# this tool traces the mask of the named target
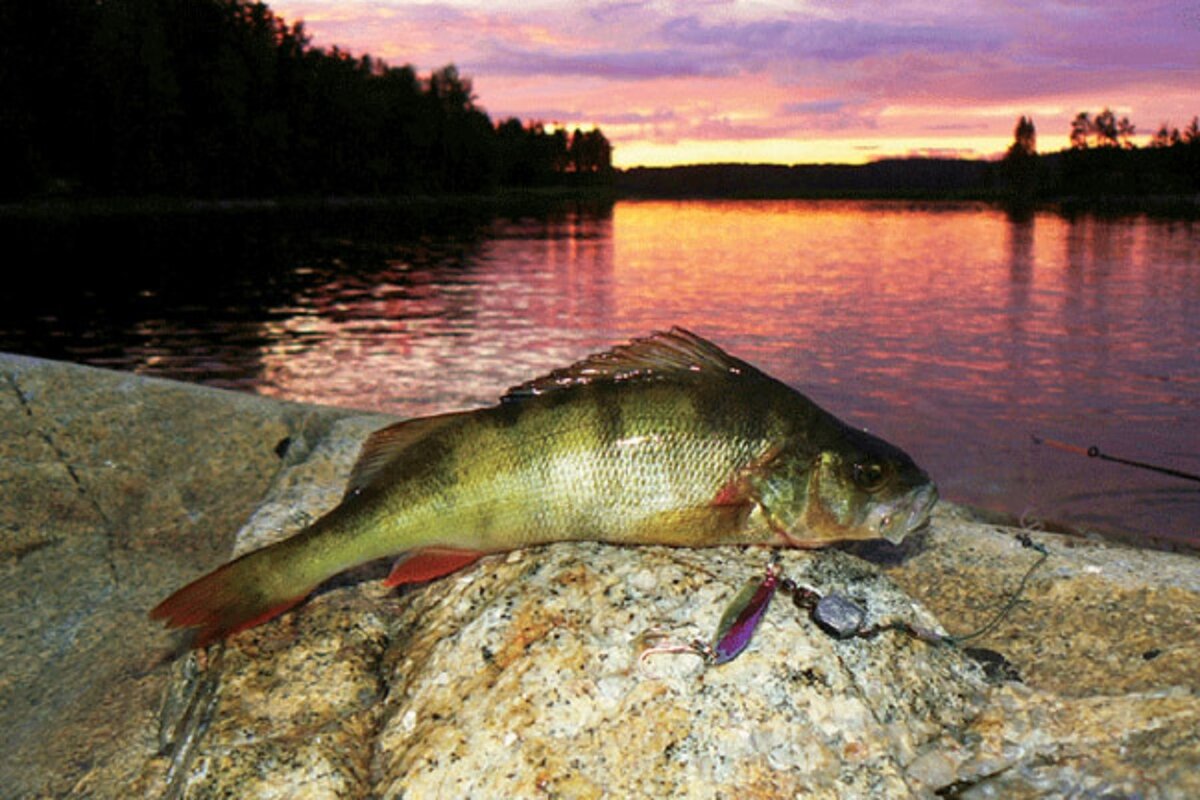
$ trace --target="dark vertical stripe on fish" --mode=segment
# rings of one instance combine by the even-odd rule
[[[713,381],[708,383],[697,385],[691,395],[692,405],[705,431],[710,432],[736,430],[739,426],[730,422],[731,408],[727,392],[731,388],[723,381]],[[741,417],[737,422],[744,424],[748,421]],[[751,414],[748,419],[752,420],[759,415]]]
[[[597,392],[595,405],[597,442],[601,450],[606,449],[624,438],[626,434],[625,423],[625,410],[620,396],[613,392]]]

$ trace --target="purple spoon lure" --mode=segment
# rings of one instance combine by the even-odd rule
[[[705,649],[706,660],[716,666],[735,659],[748,645],[759,623],[765,614],[779,584],[780,566],[773,561],[768,567],[765,577],[748,582],[739,592],[724,612],[710,646]]]

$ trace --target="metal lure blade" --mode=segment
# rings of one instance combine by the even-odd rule
[[[777,565],[771,563],[764,578],[751,581],[739,591],[722,616],[711,647],[711,663],[718,666],[734,659],[746,648],[769,605],[778,585],[780,571]]]

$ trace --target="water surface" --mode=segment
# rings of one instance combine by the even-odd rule
[[[1200,228],[1190,222],[1039,215],[1019,220],[984,206],[798,202],[622,202],[607,208],[566,207],[496,215],[480,210],[329,214],[300,222],[259,214],[161,223],[161,227],[118,221],[20,233],[29,269],[49,278],[37,291],[4,302],[0,347],[293,399],[415,415],[490,403],[507,387],[621,340],[678,324],[690,328],[790,383],[833,412],[903,447],[928,469],[949,499],[1094,529],[1200,544],[1200,485],[1035,445],[1031,433],[1200,473]],[[98,266],[114,256],[122,261],[115,271]]]

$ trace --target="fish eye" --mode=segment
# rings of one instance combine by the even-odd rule
[[[883,486],[888,476],[888,472],[883,463],[873,462],[857,463],[853,465],[852,475],[853,483],[866,492],[875,492]]]

